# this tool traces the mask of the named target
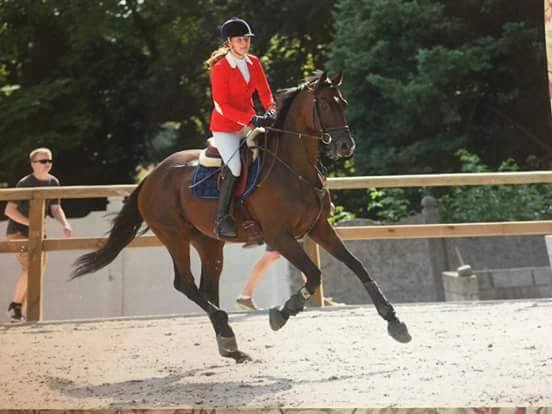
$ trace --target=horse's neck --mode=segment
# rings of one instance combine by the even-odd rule
[[[298,174],[307,177],[315,177],[317,173],[316,167],[318,156],[318,141],[311,137],[313,131],[308,131],[305,127],[305,123],[300,119],[289,116],[283,124],[283,130],[306,134],[310,136],[300,136],[296,134],[284,134],[281,139],[279,153],[281,158]],[[291,110],[295,109],[292,106]]]

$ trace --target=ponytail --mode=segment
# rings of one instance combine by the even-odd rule
[[[211,69],[213,65],[226,55],[230,50],[230,49],[227,42],[225,42],[224,45],[213,51],[210,57],[205,62],[209,70],[210,69]]]

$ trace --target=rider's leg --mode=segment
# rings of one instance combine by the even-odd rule
[[[240,141],[243,135],[241,131],[236,133],[218,132],[213,132],[214,139],[225,166],[220,191],[219,202],[216,215],[215,226],[215,232],[218,238],[225,239],[237,237],[237,234],[234,221],[230,213],[230,207],[232,203],[234,185],[241,172],[241,164],[239,152]]]

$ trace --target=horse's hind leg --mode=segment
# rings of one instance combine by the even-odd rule
[[[158,232],[152,227],[154,232],[167,248],[173,260],[175,274],[174,285],[177,290],[184,294],[191,300],[203,309],[208,315],[215,331],[219,352],[224,357],[229,357],[239,363],[252,359],[247,355],[239,350],[237,344],[234,333],[228,322],[228,315],[215,304],[209,301],[208,296],[202,293],[198,288],[191,272],[190,259],[190,245],[188,239],[183,238],[184,231]],[[218,253],[214,251],[214,257]]]
[[[223,265],[223,252],[224,242],[216,239],[210,239],[201,233],[193,234],[191,242],[201,258],[201,275],[199,291],[203,295],[215,306],[219,307],[219,283]]]
[[[353,271],[363,284],[371,298],[380,316],[388,322],[388,331],[391,336],[398,341],[403,343],[411,341],[411,337],[405,324],[398,319],[394,308],[383,294],[376,282],[372,279],[363,265],[357,258],[350,253],[329,223],[325,220],[320,220],[309,234],[312,239],[323,247],[330,254],[342,262]]]

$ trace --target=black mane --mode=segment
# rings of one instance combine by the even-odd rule
[[[312,88],[319,79],[323,72],[317,70],[314,74],[301,84],[295,87],[277,90],[276,100],[277,116],[274,126],[276,128],[282,128],[285,119],[288,113],[294,98],[302,91],[306,88]]]
[[[286,118],[294,98],[307,86],[307,82],[295,87],[277,90],[276,100],[277,116],[274,125],[275,128],[282,128],[283,123]]]

